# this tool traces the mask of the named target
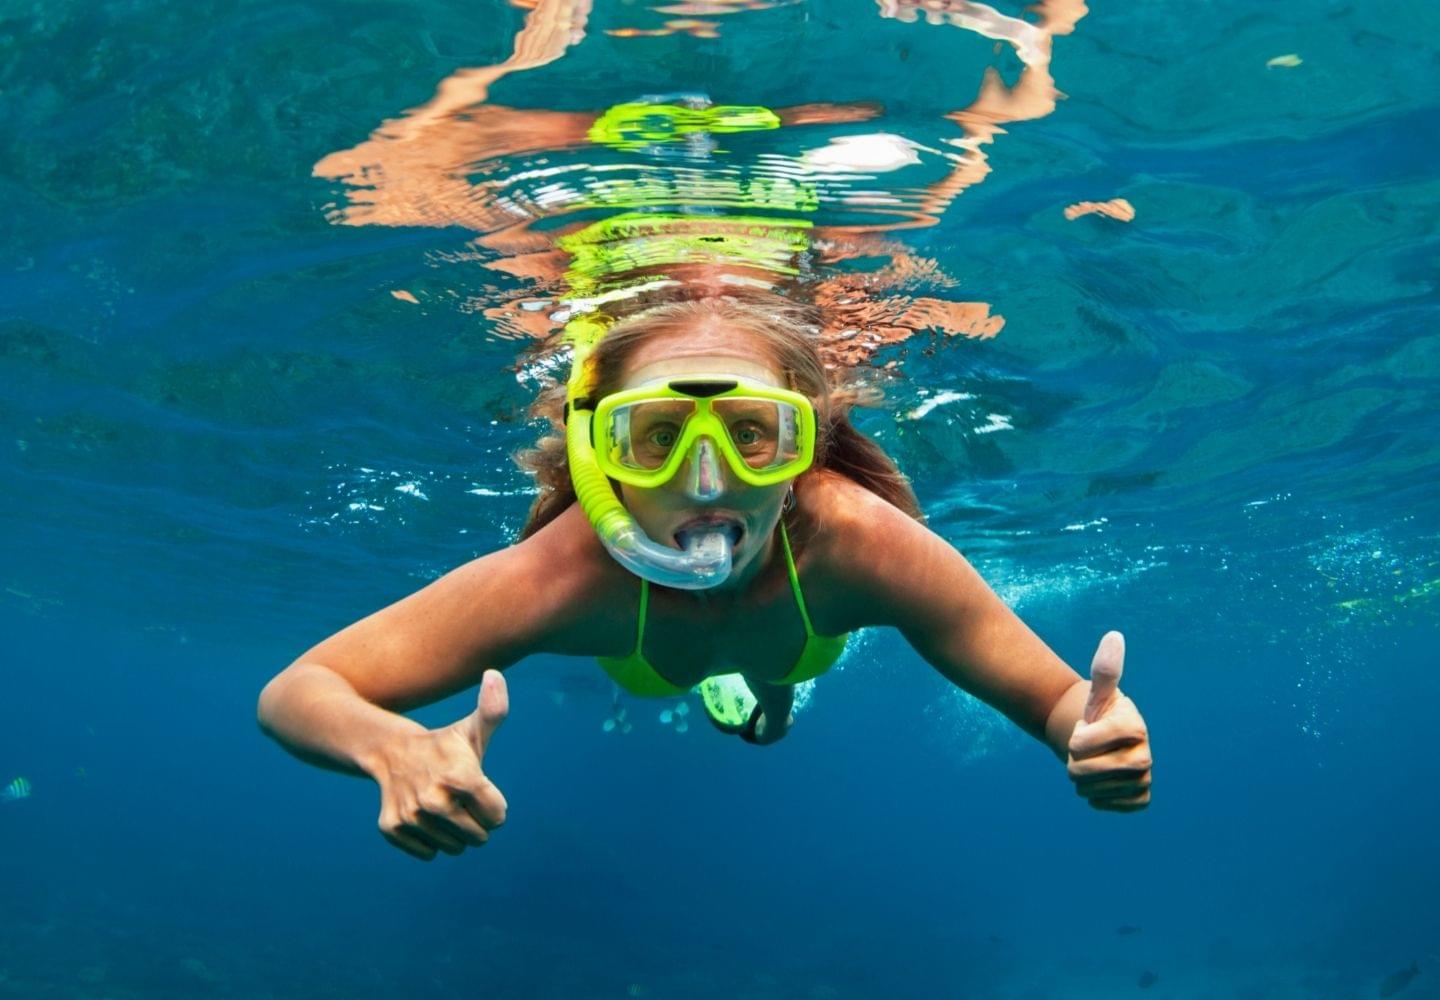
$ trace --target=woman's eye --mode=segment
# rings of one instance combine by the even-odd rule
[[[753,427],[743,427],[736,430],[734,433],[736,443],[743,446],[758,444],[763,439],[760,431]]]
[[[648,437],[650,443],[659,447],[670,447],[675,443],[676,437],[676,432],[670,428],[658,428],[651,431]]]

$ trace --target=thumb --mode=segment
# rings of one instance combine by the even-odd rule
[[[489,669],[484,672],[477,699],[477,709],[464,721],[469,737],[478,757],[482,759],[495,732],[508,716],[509,706],[507,683],[499,670]]]
[[[1122,676],[1125,647],[1123,634],[1117,631],[1110,631],[1102,637],[1092,662],[1091,671],[1091,688],[1083,715],[1083,721],[1088,724],[1096,721],[1104,715],[1116,698],[1119,682]]]

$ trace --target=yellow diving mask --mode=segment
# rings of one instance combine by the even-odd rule
[[[580,317],[567,322],[566,336],[575,353],[567,391],[565,429],[568,466],[578,502],[607,551],[625,568],[651,582],[681,589],[705,589],[722,584],[731,572],[733,538],[721,527],[689,532],[677,548],[650,539],[616,495],[613,480],[640,486],[661,486],[685,466],[694,478],[688,485],[692,497],[705,502],[723,492],[722,456],[741,481],[763,487],[802,473],[814,461],[815,415],[811,402],[801,394],[727,374],[668,377],[595,400],[592,395],[596,375],[591,353],[609,326],[602,318]],[[696,461],[685,463],[691,451]]]
[[[609,477],[635,487],[653,488],[671,481],[690,457],[691,476],[717,480],[716,450],[738,479],[752,486],[769,486],[797,476],[812,465],[817,427],[813,405],[803,394],[728,374],[689,374],[668,377],[603,397],[596,406],[592,429],[595,454],[600,469]]]

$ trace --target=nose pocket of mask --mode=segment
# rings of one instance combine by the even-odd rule
[[[718,450],[709,437],[702,436],[695,443],[688,460],[689,466],[686,478],[686,491],[693,498],[699,500],[713,500],[720,496],[724,489],[724,475]]]

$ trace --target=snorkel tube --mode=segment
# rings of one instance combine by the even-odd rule
[[[610,481],[599,467],[593,444],[594,401],[590,394],[595,380],[589,354],[605,332],[606,324],[589,317],[573,319],[567,324],[566,337],[571,342],[574,353],[565,409],[566,445],[569,470],[579,504],[609,554],[627,570],[655,584],[673,588],[695,590],[711,588],[723,582],[731,573],[732,555],[729,533],[722,530],[699,532],[687,536],[684,551],[651,540],[620,501]]]

